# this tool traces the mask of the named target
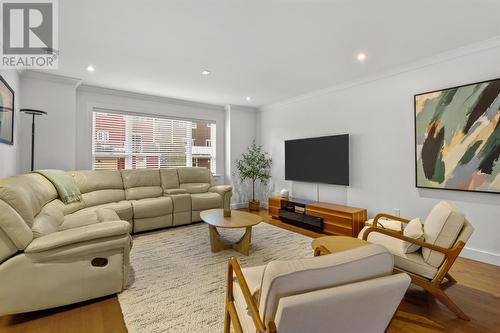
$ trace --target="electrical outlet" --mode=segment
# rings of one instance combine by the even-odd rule
[[[398,208],[394,208],[394,215],[400,217],[400,209]]]

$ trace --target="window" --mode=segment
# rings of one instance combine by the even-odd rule
[[[97,131],[97,141],[101,141],[101,142],[105,141],[109,141],[109,132],[100,130],[101,131]]]
[[[212,146],[212,142],[211,139],[205,139],[205,146],[210,147]]]
[[[215,122],[209,121],[196,121],[172,119],[149,115],[135,115],[103,111],[93,111],[93,142],[92,146],[93,164],[93,169],[123,169],[160,168],[190,166],[202,166],[210,168],[215,174],[216,157],[215,140]],[[206,145],[199,147],[195,144],[199,142]],[[206,146],[207,139],[211,146]]]

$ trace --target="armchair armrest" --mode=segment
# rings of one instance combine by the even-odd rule
[[[228,270],[227,277],[228,281],[227,288],[227,301],[228,307],[227,311],[229,312],[231,316],[237,316],[237,313],[233,303],[234,300],[233,295],[233,272],[237,279],[246,302],[249,311],[254,323],[257,333],[275,332],[274,324],[270,324],[269,330],[267,330],[261,318],[260,317],[259,312],[248,286],[243,274],[240,266],[236,258],[230,257],[228,264]]]
[[[223,196],[227,193],[232,191],[232,186],[228,185],[216,185],[209,188],[209,192],[214,192],[219,194],[222,196]]]
[[[409,237],[403,235],[397,232],[391,230],[378,228],[379,227],[369,227],[365,232],[363,236],[363,240],[367,241],[368,235],[372,232],[376,232],[402,240],[424,247],[437,251],[444,254],[448,254],[456,251],[456,247],[462,243],[463,248],[463,242],[459,242],[452,248],[445,248]]]
[[[373,220],[373,226],[375,227],[378,225],[382,226],[382,228],[384,228],[382,224],[379,223],[379,219],[384,218],[397,221],[404,223],[407,223],[411,220],[409,219],[408,219],[393,215],[385,213],[378,213]]]
[[[108,222],[104,222],[83,226],[78,228],[68,229],[43,236],[35,239],[29,244],[25,250],[26,253],[34,253],[41,252],[68,245],[97,239],[128,234],[130,225],[127,221],[110,221]]]

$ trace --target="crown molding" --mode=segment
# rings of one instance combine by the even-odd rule
[[[233,110],[248,112],[259,112],[259,108],[257,107],[244,106],[240,105],[232,104],[228,104],[228,105],[232,111]]]
[[[82,83],[82,79],[78,78],[60,75],[44,72],[32,70],[20,70],[19,73],[21,78],[25,78],[43,80],[57,83],[70,85],[76,87],[77,87]]]
[[[263,105],[258,108],[261,112],[276,107],[282,107],[288,104],[322,96],[323,95],[347,89],[352,87],[369,83],[416,70],[444,62],[463,57],[476,53],[495,48],[500,48],[500,35],[493,38],[448,51],[410,63],[402,65],[368,76],[357,79],[351,80],[322,89],[303,94],[284,100]]]
[[[86,84],[82,84],[78,87],[78,91],[90,93],[109,95],[114,96],[127,98],[138,99],[146,101],[163,103],[189,107],[200,108],[215,110],[220,111],[224,111],[224,106],[220,105],[205,103],[173,98],[128,91],[99,86]]]

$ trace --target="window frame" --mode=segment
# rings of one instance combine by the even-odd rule
[[[102,106],[94,106],[90,109],[91,127],[91,149],[90,153],[91,161],[91,167],[94,171],[96,168],[96,159],[102,158],[100,159],[111,158],[106,156],[98,156],[99,152],[96,153],[95,149],[98,142],[104,142],[96,140],[96,120],[95,116],[97,113],[112,114],[126,116],[133,116],[147,118],[171,120],[172,121],[180,121],[179,128],[186,129],[188,124],[185,122],[191,122],[190,130],[198,129],[197,122],[205,122],[207,126],[211,128],[213,124],[214,126],[211,139],[213,150],[210,156],[210,168],[213,175],[217,175],[217,156],[216,149],[214,144],[217,140],[217,120],[195,118],[181,117],[170,115],[166,115],[154,113],[148,113],[120,110],[109,108]],[[189,161],[192,163],[193,155],[193,142],[192,131],[190,135],[191,141],[190,149],[191,149]],[[117,165],[121,164],[117,161],[121,158],[125,158],[128,156],[120,156],[116,156]],[[151,134],[155,135],[155,129],[154,127]],[[127,162],[124,169],[134,169],[132,168],[127,168]],[[135,156],[132,152],[129,157]]]

